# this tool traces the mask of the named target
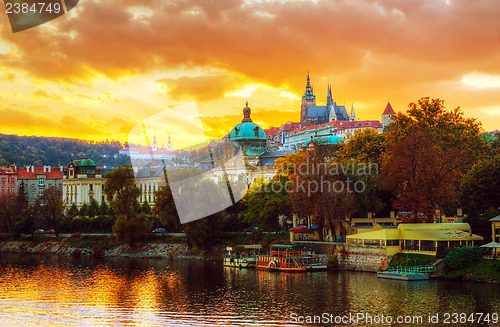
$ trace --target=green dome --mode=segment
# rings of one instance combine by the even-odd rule
[[[231,131],[229,135],[229,140],[260,140],[267,141],[265,133],[261,127],[254,123],[250,117],[251,110],[248,106],[248,102],[246,102],[246,106],[243,110],[244,117],[241,123],[235,126]]]
[[[257,140],[266,140],[266,136],[264,130],[258,125],[251,122],[242,122],[235,126],[229,134],[230,140],[254,139]]]
[[[73,160],[73,164],[76,166],[96,166],[95,162],[91,159],[84,158],[82,159]]]

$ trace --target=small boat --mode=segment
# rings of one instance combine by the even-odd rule
[[[223,265],[226,266],[240,268],[252,268],[256,267],[257,261],[256,256],[252,254],[244,253],[238,253],[238,252],[231,254],[231,251],[234,249],[231,247],[227,247],[228,253],[224,256],[223,261]],[[262,247],[259,245],[243,245],[239,247],[247,249],[256,249]]]
[[[304,246],[296,245],[283,245],[275,244],[270,246],[270,254],[266,254],[258,255],[257,269],[282,271],[289,272],[302,272],[323,270],[327,268],[325,259],[306,250]]]
[[[307,271],[315,271],[326,270],[327,268],[327,264],[326,259],[324,256],[320,256],[312,254],[311,255],[305,256],[303,259],[303,264]]]
[[[398,280],[411,281],[415,281],[428,280],[429,278],[428,274],[422,273],[407,273],[395,272],[383,271],[381,272],[377,272],[377,277],[380,278]]]

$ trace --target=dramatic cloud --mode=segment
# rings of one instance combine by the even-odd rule
[[[483,118],[498,105],[498,91],[500,71],[500,3],[486,0],[421,0],[417,1],[333,0],[304,1],[248,0],[153,0],[140,3],[129,0],[85,0],[69,13],[47,24],[15,34],[11,32],[6,15],[0,16],[0,84],[12,94],[21,94],[20,102],[54,101],[51,110],[60,110],[59,120],[65,115],[76,115],[85,105],[94,114],[101,113],[109,123],[115,118],[131,121],[181,103],[196,100],[212,133],[220,133],[240,120],[238,112],[244,101],[249,100],[254,108],[255,120],[266,126],[297,120],[307,69],[310,73],[319,104],[325,104],[327,84],[332,84],[335,99],[342,104],[353,104],[360,119],[378,119],[389,98],[396,110],[405,110],[408,104],[423,96],[442,97],[449,107],[461,106],[467,115]],[[498,127],[498,115],[494,114],[484,123],[487,130]],[[104,129],[118,132],[129,123]],[[19,100],[2,95],[2,99],[12,103]],[[44,134],[45,127],[41,126],[37,133]],[[72,105],[80,100],[84,101],[78,106]]]

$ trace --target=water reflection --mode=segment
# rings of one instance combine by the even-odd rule
[[[336,315],[365,312],[375,315],[415,315],[426,317],[430,314],[449,312],[500,312],[500,287],[496,285],[435,281],[415,282],[411,283],[387,280],[378,280],[374,274],[346,272],[321,272],[296,274],[238,269],[223,267],[218,263],[143,259],[106,258],[102,259],[28,255],[0,255],[0,325],[63,326],[71,324],[79,326],[139,325],[143,326],[258,325],[293,325],[289,314],[306,315],[320,315],[324,313]]]

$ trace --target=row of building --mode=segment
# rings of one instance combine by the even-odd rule
[[[81,158],[76,160],[72,160],[67,167],[54,167],[50,166],[36,167],[32,166],[20,167],[13,165],[0,166],[0,196],[9,198],[13,201],[18,192],[23,188],[29,206],[34,204],[37,198],[43,206],[44,200],[44,191],[51,187],[56,187],[62,192],[63,200],[65,207],[69,207],[74,204],[79,208],[85,204],[89,204],[93,199],[99,204],[105,201],[104,190],[104,174],[105,168],[101,167],[97,167],[93,160],[85,158]],[[137,173],[136,182],[141,190],[140,202],[147,202],[154,205],[154,193],[162,182],[163,171],[163,167],[154,167]]]

